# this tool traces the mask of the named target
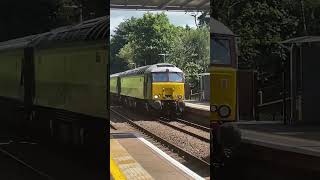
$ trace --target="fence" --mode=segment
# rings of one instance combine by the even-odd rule
[[[278,82],[268,86],[260,88],[257,92],[257,120],[264,121],[281,121],[285,119],[285,115],[289,113],[290,109],[290,98],[288,97],[284,97],[283,94],[283,86],[282,82]],[[284,114],[284,110],[285,108],[285,112]],[[288,92],[285,93],[288,94]]]

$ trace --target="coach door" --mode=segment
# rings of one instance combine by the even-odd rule
[[[151,97],[151,88],[152,90],[151,86],[152,86],[151,74],[145,74],[145,75],[144,79],[145,78],[144,93],[146,99],[150,99]]]
[[[28,109],[30,108],[30,110],[33,103],[33,99],[35,95],[35,82],[34,63],[34,49],[30,47],[26,47],[24,51],[23,65],[22,69],[21,84],[23,86],[24,90],[24,98],[25,108]]]
[[[22,57],[20,61],[17,61],[17,75],[18,75],[20,80],[19,81],[19,90],[18,88],[19,94],[19,98],[23,103],[24,99],[24,63],[25,59],[23,58]]]

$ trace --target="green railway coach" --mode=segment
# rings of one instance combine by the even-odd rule
[[[26,58],[26,53],[25,49],[29,43],[37,37],[36,35],[20,38],[0,43],[0,115],[2,124],[17,126],[18,120],[22,118],[25,104],[27,101],[31,101],[29,97],[30,93],[25,86],[25,78],[27,75],[27,69],[26,71],[27,63]]]
[[[104,138],[104,132],[108,117],[107,106],[107,88],[108,67],[107,34],[109,27],[106,16],[95,19],[86,21],[77,25],[58,28],[46,33],[13,40],[0,43],[0,102],[1,110],[10,112],[6,114],[14,114],[20,108],[25,119],[17,121],[18,126],[27,125],[31,131],[37,133],[38,137],[51,137],[64,143],[73,144],[80,144],[95,143],[90,137],[98,137],[96,133],[100,132],[99,137]],[[10,104],[10,111],[5,108]],[[7,118],[10,122],[12,118]]]
[[[145,79],[143,73],[142,75],[138,75],[125,77],[122,77],[120,82],[121,84],[121,90],[120,95],[135,98],[140,99],[144,99],[144,85]]]

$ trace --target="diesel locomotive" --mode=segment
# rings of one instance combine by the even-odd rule
[[[210,66],[209,70],[210,74],[211,96],[210,106],[211,112],[211,119],[214,123],[214,121],[228,122],[232,122],[236,121],[238,117],[237,98],[237,63],[236,38],[232,31],[220,22],[214,19],[211,19],[210,24],[211,38],[210,57]]]
[[[107,43],[109,28],[107,17],[103,17],[95,19],[89,20],[76,25],[67,26],[55,29],[48,32],[12,40],[0,43],[0,104],[1,116],[7,117],[0,120],[7,120],[11,127],[20,127],[21,130],[29,129],[30,133],[37,133],[37,137],[46,138],[52,138],[66,144],[80,145],[95,142],[88,137],[98,137],[97,132],[103,140],[104,132],[108,116],[107,106],[107,91],[108,58]]]
[[[123,72],[111,75],[110,78],[110,88],[111,98],[127,106],[135,108],[136,107],[144,107],[148,112],[153,110],[167,116],[181,116],[184,110],[185,105],[184,102],[184,82],[185,80],[183,71],[171,64],[165,63],[160,63],[158,64],[150,65],[141,67]]]
[[[215,165],[219,164],[223,164],[223,159],[230,156],[240,143],[241,139],[241,135],[239,130],[234,124],[238,119],[237,83],[237,68],[238,64],[237,59],[237,50],[236,37],[232,31],[222,23],[212,18],[211,17],[210,22],[210,65],[209,69],[210,73],[210,86],[211,90],[210,97],[210,107],[211,115],[210,113],[211,129],[211,160]]]

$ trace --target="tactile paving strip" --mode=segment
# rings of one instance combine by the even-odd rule
[[[120,173],[115,170],[119,169],[121,173],[125,176],[125,179],[134,180],[153,180],[153,179],[149,173],[135,160],[117,140],[111,139],[110,142],[110,161],[111,173],[116,180],[117,174],[119,174]]]

